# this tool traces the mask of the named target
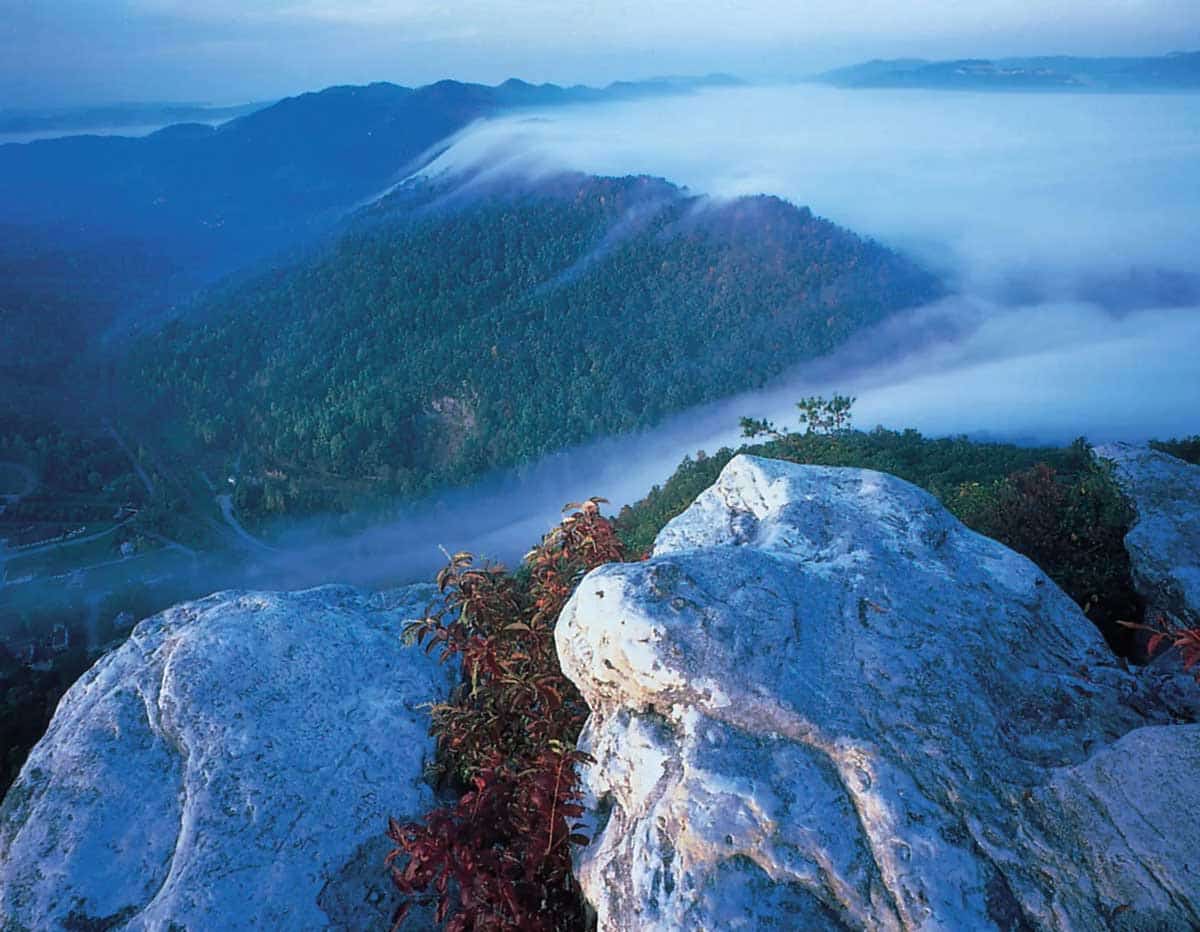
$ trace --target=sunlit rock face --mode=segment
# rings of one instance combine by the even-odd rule
[[[341,586],[292,593],[227,592],[178,606],[140,624],[124,645],[103,659],[69,690],[0,809],[0,930],[71,928],[180,930],[384,928],[392,905],[384,866],[386,817],[417,817],[434,802],[422,770],[435,751],[422,704],[443,699],[449,691],[448,671],[399,641],[405,621],[420,616],[433,591],[428,586],[369,596]]]
[[[1115,478],[1135,509],[1136,519],[1125,539],[1125,547],[1130,556],[1135,585],[1147,604],[1147,612],[1152,621],[1160,614],[1172,623],[1189,627],[1200,626],[1200,468],[1170,455],[1142,446],[1118,443],[1097,447],[1097,455],[1113,463]]]
[[[585,578],[559,621],[559,657],[593,710],[581,744],[597,761],[584,772],[594,839],[578,856],[577,873],[603,930],[790,929],[1184,929],[1200,925],[1200,726],[1180,724],[1117,659],[1073,602],[1028,560],[964,527],[923,490],[872,471],[807,467],[739,455],[691,508],[662,530],[650,561],[601,567]]]

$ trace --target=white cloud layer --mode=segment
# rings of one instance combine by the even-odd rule
[[[862,233],[917,251],[929,262],[947,266],[972,288],[1036,274],[1049,282],[1147,264],[1200,272],[1194,258],[1200,254],[1200,95],[1102,95],[933,93],[918,91],[844,91],[814,86],[719,89],[689,96],[516,115],[469,127],[432,171],[483,163],[499,168],[519,166],[528,172],[567,168],[601,174],[650,173],[719,197],[764,193],[778,194]]]
[[[560,504],[599,493],[618,505],[636,500],[669,476],[685,454],[739,443],[738,418],[747,414],[794,426],[794,400],[812,394],[851,393],[858,427],[916,428],[932,436],[963,433],[1027,443],[1065,443],[1082,434],[1095,442],[1200,433],[1200,187],[1195,184],[1200,144],[1200,95],[1170,97],[840,92],[809,88],[727,90],[684,98],[535,114],[476,124],[432,169],[454,171],[483,161],[501,171],[553,171],[565,168],[614,174],[647,172],[686,182],[699,191],[723,196],[764,191],[790,197],[855,228],[916,248],[942,265],[962,286],[944,301],[900,314],[825,359],[802,365],[770,388],[689,411],[639,435],[612,437],[442,497],[438,504],[344,542],[298,536],[280,566],[296,573],[290,583],[345,577],[369,583],[428,575],[440,562],[434,542],[514,560],[555,520]]]

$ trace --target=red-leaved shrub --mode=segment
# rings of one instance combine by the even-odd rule
[[[491,564],[477,566],[471,554],[456,553],[437,578],[442,602],[405,631],[428,651],[439,649],[442,662],[458,657],[464,679],[447,702],[433,707],[431,733],[437,736],[443,763],[463,791],[454,805],[436,809],[419,822],[389,822],[389,836],[396,846],[389,856],[394,884],[407,897],[395,916],[394,928],[402,924],[414,897],[431,890],[437,897],[436,921],[452,932],[554,932],[584,928],[584,905],[570,868],[571,845],[588,843],[577,820],[582,814],[577,766],[588,759],[574,746],[588,711],[576,688],[561,672],[554,643],[554,629],[559,613],[585,572],[624,556],[611,522],[599,513],[600,498],[579,505],[529,553],[515,575]]]
[[[962,486],[949,503],[954,512],[969,526],[1030,558],[1079,604],[1117,652],[1128,657],[1134,645],[1123,621],[1141,617],[1142,609],[1131,584],[1129,558],[1122,542],[1131,522],[1130,510],[1110,476],[1107,465],[1097,461],[1085,447],[1086,466],[1075,475],[1064,478],[1045,463],[1013,473],[1001,481],[984,486],[972,484]]]
[[[1169,649],[1179,650],[1184,672],[1192,672],[1198,684],[1200,684],[1200,628],[1184,628],[1170,623],[1160,615],[1156,625],[1121,622],[1125,627],[1150,633],[1145,648],[1147,656],[1154,657],[1164,645]]]

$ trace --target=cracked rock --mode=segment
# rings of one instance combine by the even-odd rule
[[[68,928],[187,930],[381,928],[394,905],[383,862],[386,816],[417,817],[434,804],[422,770],[435,751],[422,704],[443,699],[450,690],[449,671],[399,642],[404,622],[421,615],[433,592],[424,586],[371,596],[340,586],[295,593],[227,592],[175,607],[138,625],[126,643],[100,661],[69,690],[0,808],[0,928],[7,932]]]
[[[1112,462],[1117,483],[1133,505],[1137,518],[1123,541],[1130,557],[1135,586],[1147,605],[1147,615],[1153,622],[1160,616],[1172,625],[1183,627],[1200,626],[1200,468],[1168,454],[1145,447],[1123,443],[1114,443],[1098,447],[1095,454]]]
[[[563,666],[593,711],[580,744],[597,762],[584,770],[592,841],[577,857],[576,871],[602,930],[791,929],[1188,929],[1200,925],[1200,726],[1183,724],[1117,660],[1079,608],[1027,559],[964,527],[926,493],[893,477],[865,470],[807,467],[739,455],[685,513],[663,528],[650,561],[601,567],[585,577],[559,621],[556,640]]]

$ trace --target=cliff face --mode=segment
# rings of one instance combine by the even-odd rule
[[[293,593],[223,593],[178,606],[139,625],[125,644],[102,660],[71,688],[0,809],[0,927],[6,932],[57,928],[206,929],[384,927],[390,910],[390,886],[384,868],[386,815],[417,817],[434,802],[421,771],[434,752],[423,704],[448,694],[448,671],[399,642],[404,621],[419,616],[433,593],[430,586],[370,597],[342,586]]]
[[[604,930],[765,928],[860,929],[1192,928],[1200,922],[1200,725],[1178,724],[1175,711],[1116,660],[1081,611],[1031,562],[963,527],[929,495],[897,479],[870,471],[806,467],[740,456],[691,507],[663,530],[649,562],[602,567],[584,579],[558,624],[558,647],[565,668],[593,709],[581,744],[597,761],[586,773],[594,840],[578,857],[577,873]]]
[[[926,493],[893,477],[866,470],[809,467],[739,455],[685,513],[663,529],[647,562],[607,565],[585,577],[558,622],[559,658],[593,711],[581,744],[597,761],[584,772],[593,841],[579,853],[576,872],[604,930],[796,929],[1179,929],[1200,927],[1200,735],[1195,684],[1172,668],[1134,672],[1118,661],[1074,603],[1028,560],[964,527]],[[369,596],[341,586],[296,593],[222,593],[152,617],[72,688],[0,809],[0,931],[46,929],[384,928],[394,902],[384,868],[384,817],[418,818],[435,803],[421,773],[434,751],[423,704],[446,697],[453,674],[399,641],[399,631],[433,599],[432,586]],[[1129,544],[1144,583],[1163,586],[1187,576],[1196,469],[1175,461],[1135,469],[1112,454],[1140,517]],[[425,913],[408,919],[412,929],[434,926]]]

